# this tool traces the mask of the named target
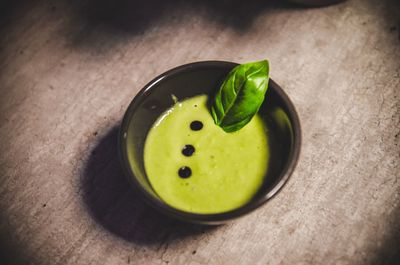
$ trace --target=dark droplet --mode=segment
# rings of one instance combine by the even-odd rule
[[[191,156],[195,151],[195,149],[193,145],[185,145],[182,150],[182,154],[185,156]]]
[[[191,130],[196,131],[198,131],[202,129],[203,127],[203,123],[199,121],[196,120],[196,121],[191,122],[190,126]]]
[[[180,168],[178,172],[179,176],[182,178],[189,178],[191,176],[192,172],[190,168],[191,167],[188,167],[184,166]]]

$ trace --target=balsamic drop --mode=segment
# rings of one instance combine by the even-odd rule
[[[182,154],[185,156],[191,156],[195,151],[195,149],[193,145],[185,145],[182,150]]]
[[[203,127],[203,123],[199,121],[196,120],[196,121],[191,122],[190,126],[191,130],[196,131],[198,131],[202,129]]]
[[[180,168],[178,172],[179,176],[182,178],[189,178],[191,176],[192,172],[190,168],[191,167],[184,166]]]

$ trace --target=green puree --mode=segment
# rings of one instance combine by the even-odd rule
[[[267,170],[269,156],[266,129],[260,117],[256,115],[244,128],[232,133],[226,133],[214,123],[206,104],[207,96],[201,95],[177,103],[161,115],[150,130],[145,143],[144,154],[144,162],[147,175],[154,190],[165,202],[171,206],[185,211],[197,213],[218,213],[228,211],[239,207],[249,201],[259,189]],[[178,170],[183,166],[190,167],[192,176],[186,178],[179,177]],[[181,151],[185,145],[192,145],[196,151],[190,156],[184,156]],[[190,128],[190,123],[196,120],[203,122],[202,130],[195,131]]]

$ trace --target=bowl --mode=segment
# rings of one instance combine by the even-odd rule
[[[299,119],[293,104],[280,86],[270,78],[269,85],[264,102],[259,110],[259,114],[267,125],[270,151],[269,167],[263,184],[255,196],[247,203],[238,208],[227,212],[212,214],[202,214],[187,212],[172,207],[159,198],[150,185],[145,172],[143,153],[146,136],[153,124],[164,111],[174,105],[173,95],[180,100],[200,94],[212,95],[218,88],[228,73],[238,64],[233,62],[217,61],[202,61],[179,66],[160,75],[148,83],[134,98],[127,109],[120,128],[119,137],[119,153],[122,166],[129,181],[134,189],[141,194],[145,202],[159,211],[173,218],[192,223],[207,224],[221,224],[247,214],[261,206],[274,196],[285,184],[294,170],[299,156],[301,143],[301,132]]]

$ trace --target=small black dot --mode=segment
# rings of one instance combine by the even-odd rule
[[[182,154],[185,156],[191,156],[195,151],[195,149],[193,145],[185,145],[182,150]]]
[[[198,131],[202,129],[203,127],[203,123],[199,121],[196,120],[196,121],[191,122],[190,126],[191,130],[196,131]]]
[[[192,172],[190,168],[191,167],[188,167],[184,166],[180,168],[178,172],[178,173],[181,178],[187,178],[191,176]]]

